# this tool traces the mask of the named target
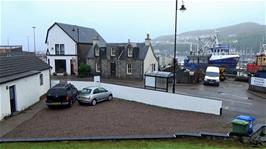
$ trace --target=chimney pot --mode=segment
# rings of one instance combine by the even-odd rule
[[[145,40],[145,44],[146,46],[150,46],[151,45],[151,41],[149,33],[147,33],[147,36]]]

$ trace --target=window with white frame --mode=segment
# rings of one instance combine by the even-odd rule
[[[96,46],[95,49],[95,56],[99,56],[100,55],[100,51],[99,47]]]
[[[101,70],[100,64],[98,63],[96,63],[96,72],[100,72]]]
[[[151,64],[152,68],[152,71],[155,71],[155,67],[156,65],[155,64]]]
[[[111,49],[111,56],[115,56],[116,54],[116,50],[112,48]]]
[[[42,87],[43,83],[43,74],[40,74],[39,76],[40,80],[40,84]]]
[[[133,48],[132,47],[128,47],[128,57],[133,57]]]
[[[64,44],[55,44],[55,55],[64,55],[65,53]]]
[[[132,73],[132,64],[127,64],[127,74],[131,75]]]

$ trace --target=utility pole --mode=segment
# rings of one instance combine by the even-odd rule
[[[34,54],[36,54],[36,49],[35,36],[35,31],[36,27],[35,26],[31,27],[33,28],[33,32],[34,44]]]
[[[29,36],[27,36],[27,41],[28,53],[29,51]]]
[[[9,37],[7,37],[7,44],[9,47]]]

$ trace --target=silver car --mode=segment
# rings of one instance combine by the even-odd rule
[[[101,101],[108,100],[112,100],[113,98],[113,96],[111,92],[102,87],[86,87],[79,91],[79,94],[77,99],[79,104],[85,103],[90,104],[93,106],[97,105],[95,104]]]

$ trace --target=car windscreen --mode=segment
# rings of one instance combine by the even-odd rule
[[[219,73],[215,72],[206,72],[206,76],[213,77],[219,77]]]
[[[66,91],[63,89],[50,89],[47,94],[47,96],[66,96]]]
[[[90,94],[92,90],[93,89],[84,88],[80,91],[79,92],[80,95]]]

